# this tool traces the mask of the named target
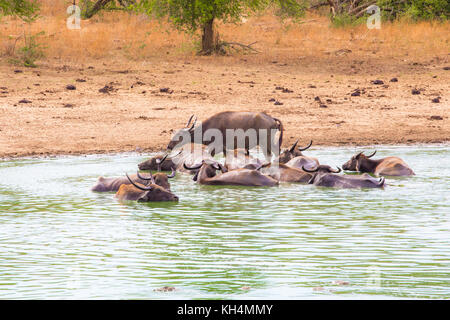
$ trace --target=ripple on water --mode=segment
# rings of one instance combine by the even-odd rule
[[[233,299],[290,298],[443,298],[449,296],[448,275],[450,256],[450,186],[450,152],[448,146],[378,147],[378,156],[396,155],[405,159],[418,174],[410,178],[387,178],[388,186],[383,190],[337,190],[285,183],[273,188],[256,188],[201,186],[193,183],[190,176],[179,174],[172,182],[172,189],[180,198],[180,203],[118,203],[112,194],[91,193],[90,189],[99,175],[114,176],[136,171],[136,164],[146,158],[135,154],[58,157],[51,159],[23,159],[0,162],[0,298],[111,298],[161,299],[182,298],[229,298]],[[351,148],[310,149],[308,155],[318,157],[322,162],[335,166],[343,163],[358,150]],[[178,289],[166,293],[153,290],[168,285]],[[336,286],[336,280],[345,280],[349,284]]]

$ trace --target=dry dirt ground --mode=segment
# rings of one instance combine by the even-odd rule
[[[300,144],[306,144],[311,138],[315,145],[348,145],[430,143],[450,141],[450,82],[450,55],[441,55],[428,60],[361,58],[353,57],[351,53],[339,53],[315,59],[299,57],[288,61],[269,61],[261,64],[256,55],[229,57],[156,58],[142,62],[99,61],[77,65],[65,65],[57,61],[43,64],[35,69],[16,67],[3,63],[0,67],[0,158],[33,155],[95,153],[131,151],[153,151],[165,148],[174,130],[184,126],[191,114],[195,114],[201,120],[223,110],[263,111],[282,120],[285,128],[284,146],[300,137]],[[75,90],[67,90],[67,85],[76,86]],[[383,84],[374,84],[373,80],[381,80]],[[360,92],[359,96],[351,96],[356,91]],[[413,89],[417,89],[419,94],[412,94]],[[398,82],[391,82],[391,78],[397,78]],[[431,102],[437,97],[438,103]]]

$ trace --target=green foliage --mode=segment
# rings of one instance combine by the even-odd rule
[[[367,16],[365,15],[359,17],[353,16],[355,15],[350,15],[346,13],[343,13],[332,17],[331,21],[331,25],[334,27],[338,28],[345,27],[355,26],[366,23],[367,19]]]
[[[81,18],[87,19],[92,17],[101,11],[111,11],[120,10],[124,11],[130,9],[132,5],[136,3],[136,0],[79,0],[79,4],[81,11]]]
[[[192,1],[182,0],[141,0],[132,6],[135,10],[160,19],[167,17],[169,21],[175,25],[178,29],[185,31],[193,32],[201,28],[204,24],[213,19],[217,19],[226,22],[239,22],[243,14],[259,12],[273,5],[277,5],[279,9],[277,13],[281,18],[290,17],[298,18],[303,15],[306,3],[294,0],[278,0],[274,1],[266,0],[196,0]]]
[[[24,33],[23,38],[24,36],[24,46],[20,48],[16,58],[11,59],[11,63],[22,65],[26,67],[33,67],[31,68],[37,67],[35,61],[43,57],[44,57],[44,47],[38,40],[39,37],[44,35],[46,33],[43,31],[40,32],[33,35],[28,35],[28,36]]]
[[[0,0],[0,17],[9,15],[16,16],[27,22],[31,22],[35,20],[38,16],[39,6],[37,0]]]
[[[384,18],[391,20],[404,17],[417,21],[418,20],[428,20],[435,19],[448,20],[450,17],[450,0],[405,0],[401,1],[397,0],[378,0],[377,4],[381,9],[382,14]]]

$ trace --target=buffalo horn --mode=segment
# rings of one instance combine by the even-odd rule
[[[310,148],[313,142],[312,140],[311,140],[308,146],[307,146],[303,148],[300,148],[299,146],[298,150],[301,151],[308,150],[306,149]]]
[[[372,157],[376,154],[377,150],[376,150],[370,155],[365,157],[370,158]]]
[[[191,122],[193,117],[194,117],[194,114],[192,114],[188,121],[188,124],[187,122],[186,127],[188,127]]]
[[[193,167],[188,167],[184,162],[183,164],[184,168],[188,170],[196,170],[200,168],[203,164],[204,163],[202,163],[198,165]]]
[[[315,169],[311,170],[307,169],[303,166],[302,165],[302,170],[306,172],[313,173],[318,171],[319,169],[318,165]]]
[[[197,120],[197,117],[192,124],[192,125],[189,129],[189,131],[193,130],[196,124]]]
[[[144,187],[139,186],[131,180],[132,179],[128,176],[127,172],[126,175],[130,183],[137,188],[143,191],[149,191],[153,189],[151,186],[149,187],[144,188]]]
[[[176,170],[172,167],[171,168],[172,171],[170,175],[167,175],[168,178],[174,178],[176,174]]]
[[[289,150],[289,152],[293,152],[299,141],[298,139],[292,146]]]
[[[146,177],[141,176],[139,172],[137,172],[137,175],[139,179],[144,180],[151,181],[154,185],[155,183],[154,178],[151,172],[149,172],[150,176],[149,178],[144,178]]]
[[[159,165],[163,163],[166,159],[168,156],[168,154],[167,154],[161,159],[156,159],[156,163]]]

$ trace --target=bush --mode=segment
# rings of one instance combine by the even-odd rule
[[[24,34],[24,46],[20,48],[16,56],[10,60],[12,63],[34,68],[37,66],[35,63],[40,58],[44,57],[43,45],[38,42],[38,38],[44,34],[43,30],[39,33],[32,35],[28,35]]]
[[[378,0],[377,4],[381,9],[382,14],[385,19],[392,20],[398,18],[406,18],[417,21],[420,20],[430,20],[435,19],[448,20],[450,16],[450,1],[446,0],[406,0],[402,1],[396,0]]]

